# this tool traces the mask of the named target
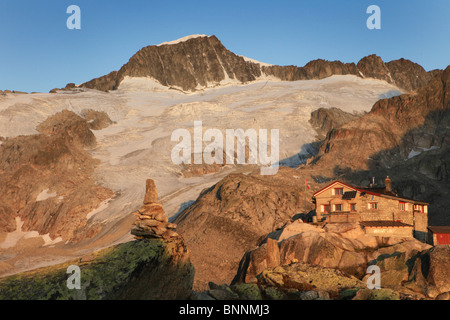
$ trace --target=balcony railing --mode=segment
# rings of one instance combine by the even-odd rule
[[[328,223],[349,222],[356,222],[360,221],[360,215],[356,213],[358,212],[342,211],[335,211],[324,214],[323,215]]]

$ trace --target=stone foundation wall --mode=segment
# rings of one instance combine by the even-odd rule
[[[386,237],[413,237],[413,228],[411,227],[389,227],[384,228],[380,227],[366,227],[365,230],[366,234],[375,236]]]
[[[415,237],[420,240],[425,242],[428,237],[428,214],[426,213],[419,213],[415,212],[414,217]]]

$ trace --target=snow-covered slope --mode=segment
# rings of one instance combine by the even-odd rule
[[[242,58],[246,61],[254,63],[259,64],[262,66],[272,66],[274,65],[262,62],[246,57],[241,55]]]
[[[169,45],[177,44],[183,42],[184,42],[191,39],[202,37],[207,37],[207,35],[201,34],[193,34],[195,35],[191,35],[180,38],[179,39],[167,42],[164,42],[156,46]]]

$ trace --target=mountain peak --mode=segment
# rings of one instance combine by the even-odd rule
[[[163,86],[188,92],[229,84],[244,84],[260,79],[277,79],[281,81],[288,81],[321,79],[335,75],[352,75],[365,78],[374,78],[386,81],[408,91],[416,89],[424,85],[435,76],[438,72],[427,72],[420,66],[408,60],[402,59],[385,63],[379,56],[371,55],[362,59],[357,63],[344,63],[340,61],[314,60],[302,67],[270,65],[230,52],[215,35],[194,34],[175,40],[145,47],[138,51],[120,70],[84,83],[79,86],[104,91],[117,90],[125,77],[151,78]]]

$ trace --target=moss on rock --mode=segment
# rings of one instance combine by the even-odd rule
[[[250,284],[241,284],[232,286],[232,289],[238,294],[240,299],[247,300],[262,300],[263,298],[261,291],[258,285],[256,284],[252,284],[248,283]]]
[[[297,263],[286,266],[265,269],[261,274],[257,276],[259,284],[263,285],[274,286],[285,288],[292,288],[301,291],[319,290],[337,294],[340,291],[349,288],[362,287],[365,285],[359,280],[353,276],[349,276],[338,270],[331,269],[318,266],[309,265],[304,263]]]
[[[141,240],[124,243],[92,254],[88,262],[82,259],[72,260],[65,263],[15,275],[0,279],[0,300],[69,300],[136,299],[183,299],[190,296],[193,282],[194,269],[188,258],[182,241],[167,242],[156,240]],[[69,289],[67,283],[71,275],[67,270],[72,265],[80,267],[81,289]],[[168,282],[173,284],[164,289]]]

